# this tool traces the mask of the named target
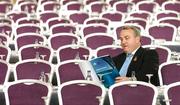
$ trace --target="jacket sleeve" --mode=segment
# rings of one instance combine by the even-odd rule
[[[145,54],[144,55],[141,67],[141,70],[144,72],[140,72],[138,75],[140,76],[137,76],[137,80],[148,82],[149,78],[148,80],[147,74],[152,74],[153,76],[151,78],[151,83],[155,85],[155,86],[159,86],[159,80],[158,73],[159,65],[159,61],[158,52],[157,54],[156,50],[147,50]]]

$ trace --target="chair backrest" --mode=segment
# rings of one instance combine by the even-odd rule
[[[79,45],[66,45],[64,46],[59,48],[56,53],[57,54],[58,62],[64,61],[67,60],[78,59],[85,60],[90,59],[92,55],[91,54],[91,49],[88,47],[83,46]]]
[[[176,31],[176,30],[175,26],[169,24],[161,23],[159,24],[149,25],[149,27],[147,27],[147,29],[148,35],[152,35],[150,36],[154,37],[155,40],[160,40],[171,41],[175,41]]]
[[[139,10],[141,11],[135,11],[128,14],[128,18],[132,18],[130,17],[134,18],[132,17],[138,18],[147,19],[145,20],[150,21],[152,17],[152,13],[151,13],[147,11]]]
[[[122,12],[114,11],[105,11],[101,13],[100,16],[101,17],[108,19],[112,22],[121,22],[125,17],[125,16]]]
[[[106,55],[110,55],[112,57],[116,56],[122,52],[123,51],[121,47],[116,45],[105,45],[107,46],[103,46],[96,49],[96,55],[97,57]]]
[[[141,45],[149,45],[153,44],[154,38],[152,36],[148,35],[141,35]]]
[[[55,51],[59,49],[57,48],[63,47],[61,46],[75,44],[79,45],[80,41],[80,40],[79,36],[75,35],[71,33],[60,33],[52,35],[48,38],[48,43],[51,48]]]
[[[69,81],[76,80],[85,80],[85,77],[81,69],[80,64],[83,63],[84,60],[67,60],[65,61],[64,61],[58,64],[57,67],[56,72],[55,70],[56,74],[58,83],[58,86],[61,86],[61,84]]]
[[[3,33],[1,34],[8,36],[11,40],[13,37],[13,31],[12,26],[8,24],[0,23],[0,33]]]
[[[40,25],[40,20],[39,20],[35,18],[27,18],[26,17],[18,19],[16,23],[18,25],[16,26],[23,24],[33,24]]]
[[[168,47],[157,45],[145,45],[142,47],[150,49],[155,49],[158,54],[159,58],[159,65],[163,63],[171,61],[170,60],[171,55],[171,51]]]
[[[10,38],[7,36],[1,33],[0,34],[0,45],[9,46],[9,44]]]
[[[135,5],[137,6],[136,9],[141,10],[147,11],[153,13],[159,10],[160,7],[158,3],[156,2],[150,1],[152,2],[146,1],[142,1],[140,2],[139,2]]]
[[[68,0],[71,1],[69,2],[64,5],[62,5],[66,8],[63,10],[68,11],[82,11],[83,5],[78,1],[73,0],[75,1],[70,0],[72,1]],[[67,0],[66,0],[66,1],[67,1]]]
[[[124,20],[124,23],[132,23],[137,24],[141,26],[145,29],[146,29],[148,23],[147,20],[146,20],[142,18],[128,18]]]
[[[179,92],[180,90],[180,82],[176,82],[174,83],[173,83],[169,85],[166,87],[165,86],[164,93],[164,94],[166,105],[178,105],[180,102],[179,98],[180,96]]]
[[[46,40],[45,36],[35,33],[24,33],[22,34],[21,34],[16,37],[15,38],[15,50],[17,51],[22,47],[26,45],[32,44],[36,44],[45,45],[46,44]]]
[[[106,10],[106,6],[107,8],[108,6],[109,5],[104,2],[100,0],[101,1],[95,1],[91,3],[88,5],[87,6],[90,14],[93,16],[94,13],[98,15],[97,16],[101,13]]]
[[[162,9],[165,10],[172,10],[178,12],[180,12],[180,1],[175,1],[177,0],[173,1],[167,1],[162,4]]]
[[[53,54],[52,51],[52,49],[46,46],[38,44],[29,44],[31,45],[27,45],[20,48],[18,52],[19,58],[19,60],[32,59],[40,59],[44,60],[49,61],[51,62]]]
[[[113,85],[110,87],[108,92],[110,103],[112,105],[156,105],[156,100],[158,93],[157,88],[153,85],[140,81],[126,81],[124,82],[118,83]]]
[[[117,1],[119,2],[115,2],[113,6],[113,9],[120,12],[127,13],[131,12],[131,11],[135,10],[135,4],[133,2],[123,1]]]
[[[167,17],[165,18],[159,19],[158,22],[161,23],[167,23],[172,25],[176,27],[176,28],[180,27],[180,18],[178,17]]]
[[[179,74],[180,66],[180,61],[170,61],[172,62],[167,62],[160,65],[159,70],[158,74],[159,73],[160,84],[161,86],[166,85],[168,85],[172,83],[180,81],[180,72]]]
[[[60,10],[61,7],[59,2],[55,1],[47,1],[43,3],[42,6],[42,11],[56,11]]]
[[[11,83],[10,83],[5,87],[5,91],[6,105],[49,105],[52,91],[52,89],[51,85],[47,84],[47,83],[35,80],[18,80],[20,81],[15,81]]]
[[[55,18],[48,19],[46,23],[47,23],[47,28],[50,30],[51,27],[57,24],[63,24],[67,23],[68,24],[72,22],[68,19],[61,18],[59,17],[53,17]]]
[[[73,21],[73,23],[80,25],[83,25],[85,21],[85,20],[89,18],[89,14],[85,12],[79,11],[80,12],[76,12],[69,15],[69,19]]]
[[[5,61],[9,62],[11,54],[11,49],[9,47],[2,45],[0,45],[0,59]]]
[[[107,25],[96,23],[98,24],[88,24],[83,26],[85,27],[82,27],[82,37],[84,37],[94,33],[107,33],[108,32],[108,28]]]
[[[101,24],[109,26],[110,22],[108,19],[104,18],[98,18],[100,17],[96,18],[90,18],[86,19],[84,23],[85,25],[90,24]]]
[[[76,28],[75,25],[69,24],[64,23],[66,24],[59,24],[53,25],[50,29],[50,34],[53,35],[59,33],[71,33],[75,34],[77,30],[77,26]]]
[[[178,17],[178,12],[169,10],[165,10],[163,11],[159,11],[155,13],[155,17],[156,21],[163,18],[168,17]]]
[[[30,24],[32,23],[28,24],[22,24],[18,26],[17,27],[15,30],[15,37],[16,37],[21,34],[26,33],[32,33],[41,34],[41,30],[42,31],[40,26],[35,24]]]
[[[47,20],[55,17],[59,17],[58,13],[51,11],[44,11],[39,14],[39,18],[40,20],[41,18],[42,24],[47,22]]]
[[[113,45],[115,42],[115,38],[114,40],[113,36],[110,35],[105,33],[95,33],[91,34],[88,34],[90,35],[86,36],[84,40],[85,40],[85,46],[87,46],[94,50],[99,47],[107,45]]]
[[[9,65],[6,61],[0,60],[0,69],[1,67],[0,74],[0,87],[4,85],[8,82],[10,76],[10,72]]]
[[[30,79],[41,80],[43,75],[44,75],[45,79],[44,77],[44,82],[52,82],[53,73],[54,71],[52,66],[51,63],[48,62],[43,60],[29,59],[31,60],[27,59],[29,60],[18,61],[20,62],[16,63],[14,73],[14,77],[15,81],[20,80],[26,79]]]
[[[13,8],[13,4],[11,2],[5,1],[1,1],[0,4],[1,10],[0,8],[0,13],[6,13],[10,12]]]
[[[105,97],[105,89],[102,85],[96,84],[97,83],[91,81],[75,80],[76,81],[72,81],[64,83],[61,85],[60,86],[58,92],[59,99],[60,105],[74,105],[72,104],[77,105],[103,105]]]
[[[26,12],[20,11],[16,12],[18,11],[11,11],[13,12],[9,12],[7,13],[7,17],[8,17],[13,20],[13,21],[15,24],[17,20],[21,18],[28,17],[28,14]]]
[[[22,11],[23,11],[29,14],[33,14],[36,13],[37,7],[38,6],[36,2],[26,1],[24,2],[19,4],[19,10]]]

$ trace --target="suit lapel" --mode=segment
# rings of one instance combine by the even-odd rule
[[[141,66],[140,61],[142,61],[142,57],[143,49],[141,46],[136,52],[132,59],[130,64],[128,68],[127,76],[131,76],[131,72],[133,71],[137,72],[137,70],[139,67],[140,64]]]

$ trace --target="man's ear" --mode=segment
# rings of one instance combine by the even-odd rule
[[[138,36],[136,36],[136,42],[141,42],[141,38]]]

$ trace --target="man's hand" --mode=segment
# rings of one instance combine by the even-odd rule
[[[129,81],[131,80],[127,77],[119,77],[121,76],[114,78],[116,79],[115,83],[117,83],[125,81]]]

